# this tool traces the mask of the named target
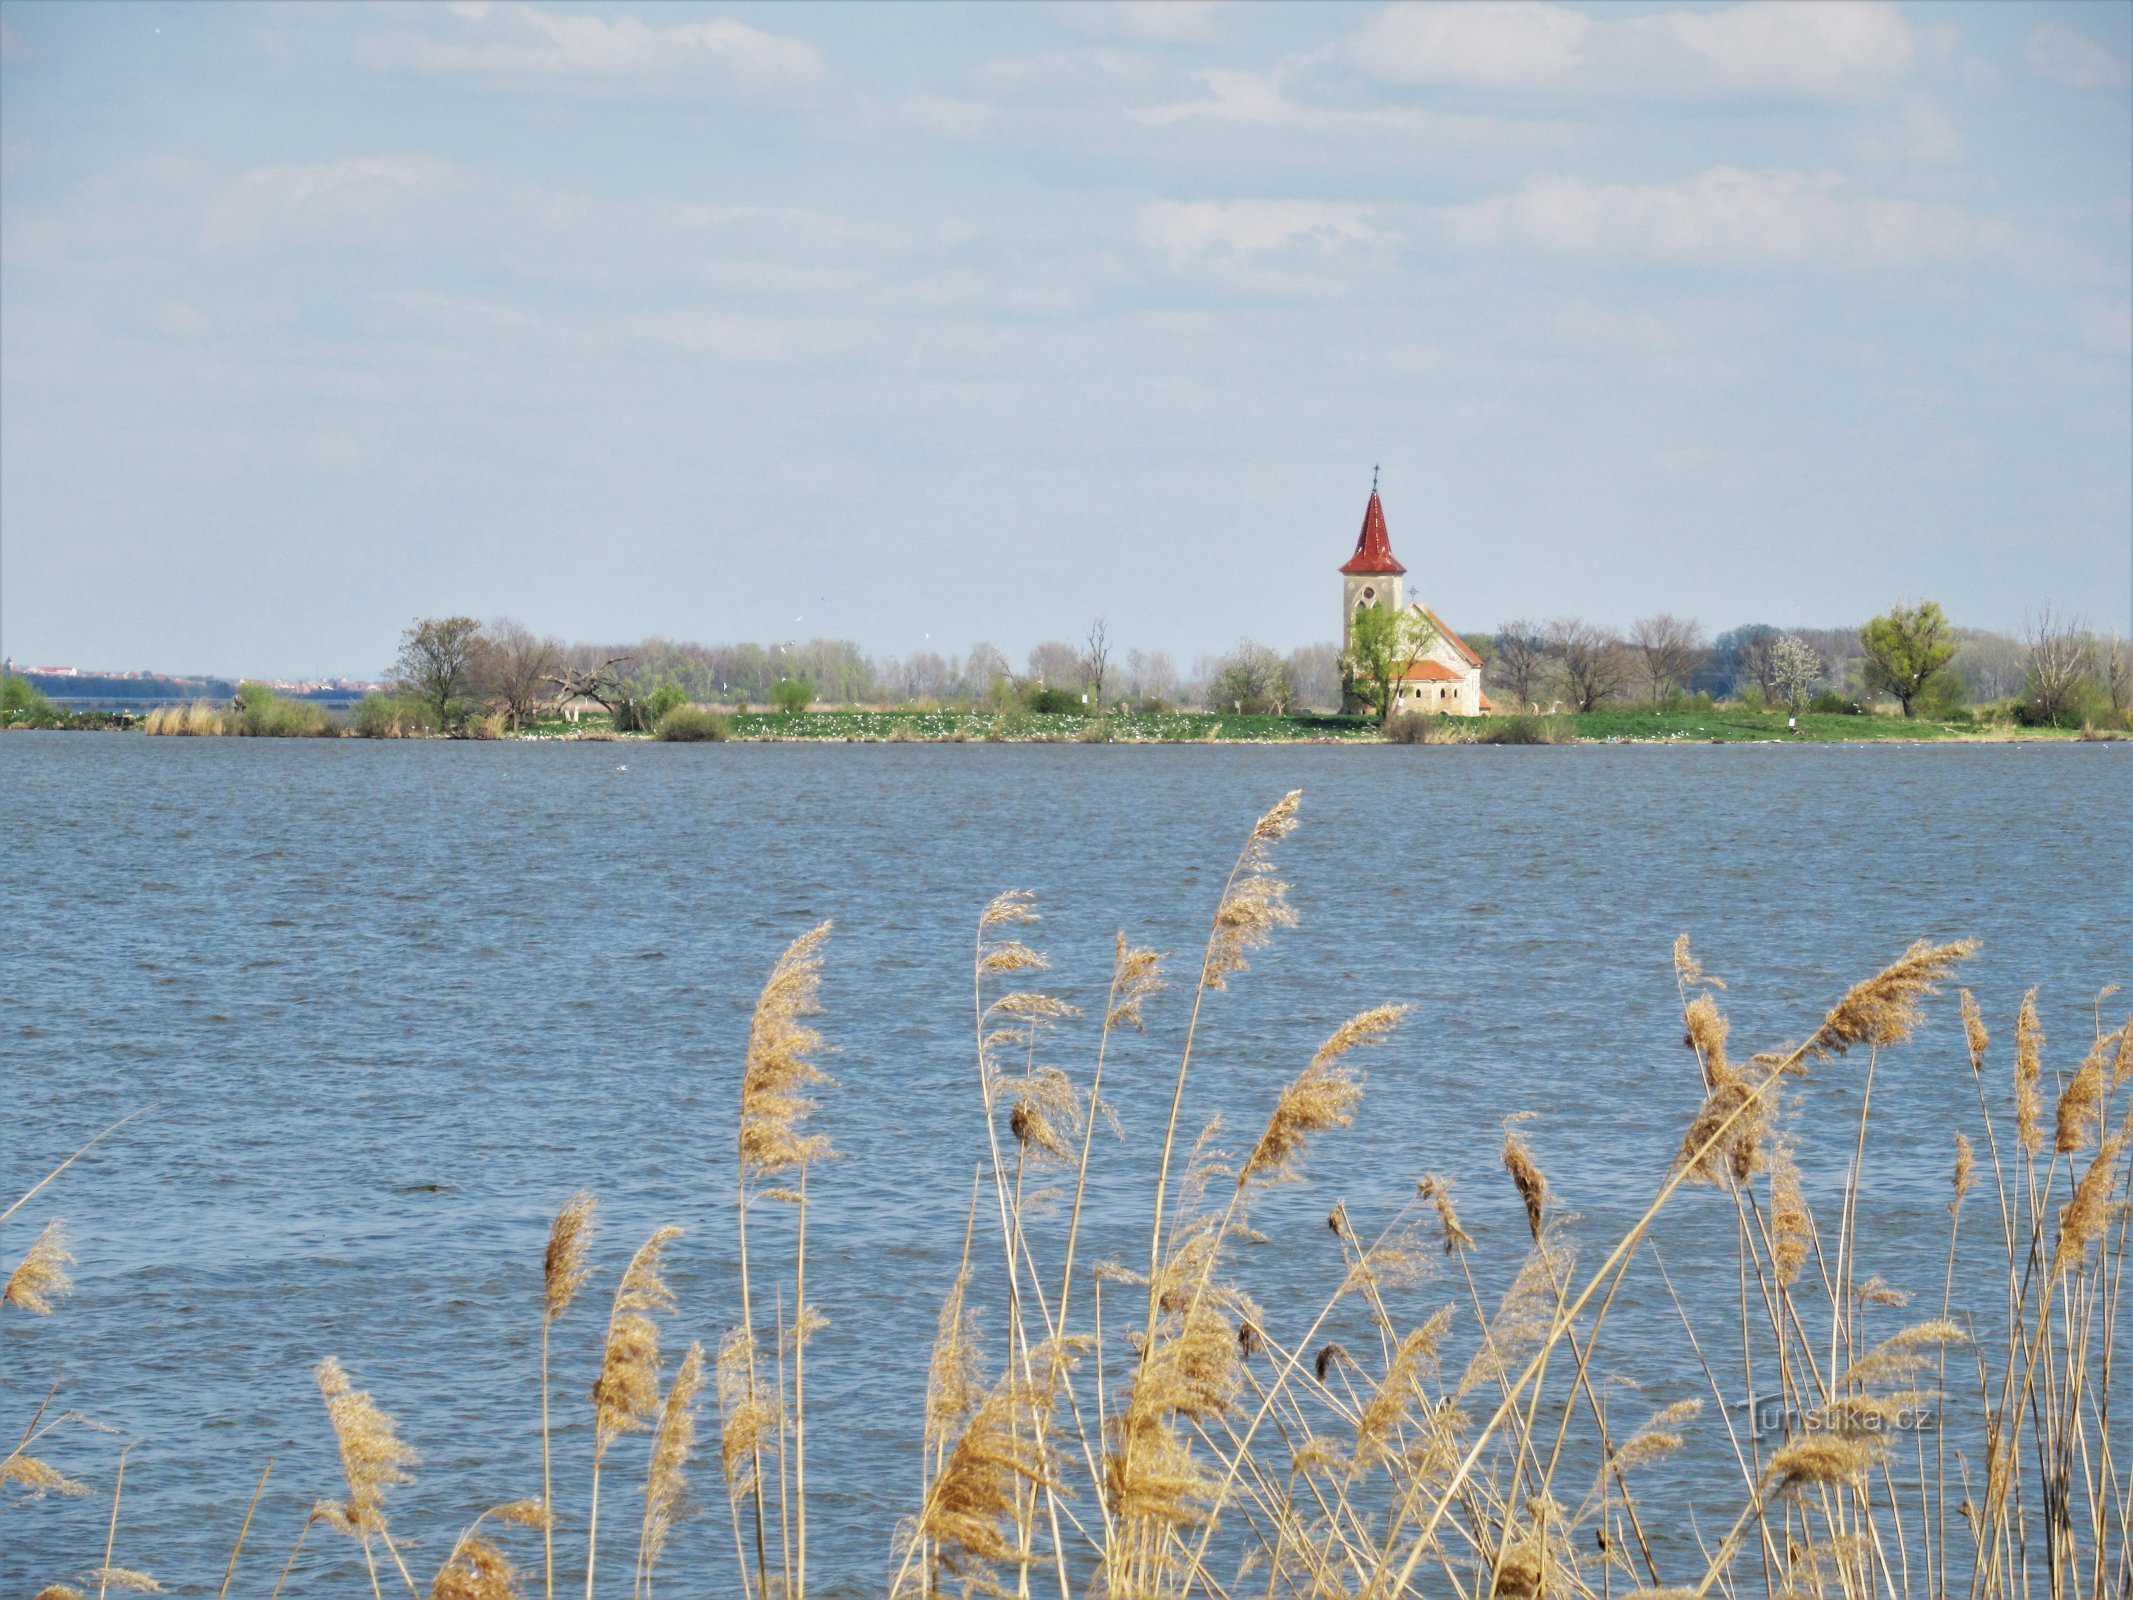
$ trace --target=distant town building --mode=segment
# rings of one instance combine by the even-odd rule
[[[1339,569],[1343,576],[1343,653],[1350,648],[1355,616],[1366,605],[1408,610],[1435,630],[1428,648],[1406,669],[1403,682],[1395,689],[1393,711],[1475,716],[1494,709],[1482,689],[1482,658],[1420,599],[1408,600],[1404,590],[1405,567],[1394,555],[1375,479],[1353,555]]]

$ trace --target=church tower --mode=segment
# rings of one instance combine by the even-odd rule
[[[1344,579],[1344,607],[1342,645],[1344,651],[1351,645],[1354,614],[1364,605],[1379,605],[1398,612],[1405,605],[1402,579],[1407,569],[1393,556],[1374,471],[1373,486],[1353,555],[1340,569]]]

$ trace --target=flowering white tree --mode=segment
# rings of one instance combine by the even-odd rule
[[[1808,696],[1824,675],[1824,663],[1819,652],[1795,635],[1788,634],[1775,641],[1772,647],[1772,687],[1777,696],[1795,710]]]

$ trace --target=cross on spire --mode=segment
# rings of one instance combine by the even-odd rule
[[[1378,494],[1379,466],[1374,463],[1373,470],[1373,476],[1372,495]]]

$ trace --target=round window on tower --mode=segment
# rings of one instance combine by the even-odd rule
[[[1375,596],[1375,592],[1374,587],[1366,587],[1362,592],[1362,600],[1369,601],[1374,600]]]

